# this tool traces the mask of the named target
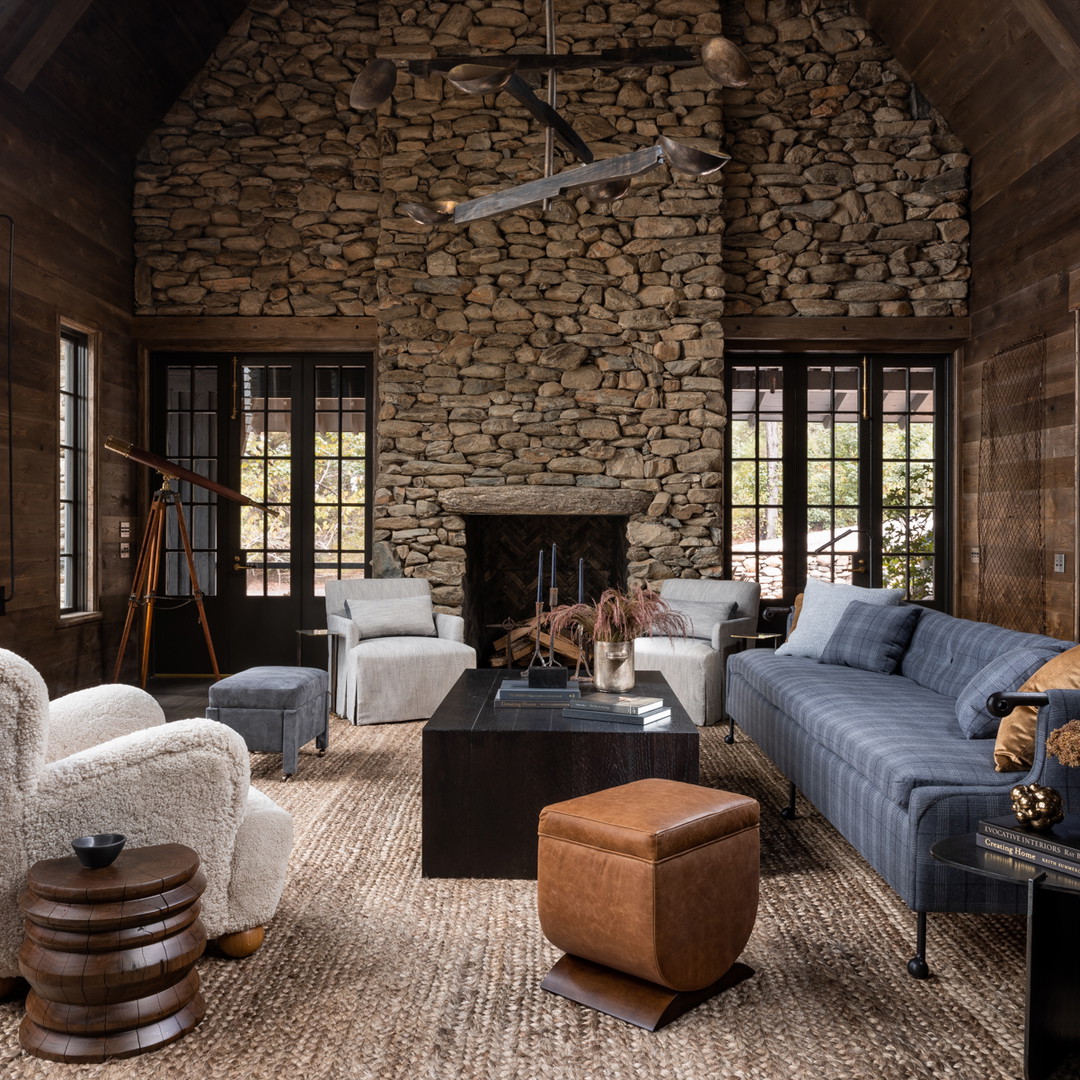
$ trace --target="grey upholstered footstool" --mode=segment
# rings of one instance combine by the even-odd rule
[[[206,716],[228,726],[240,734],[251,751],[274,752],[283,754],[282,769],[287,779],[296,771],[299,748],[314,738],[320,753],[328,747],[328,717],[329,713],[328,672],[317,667],[259,666],[237,673],[211,685]]]

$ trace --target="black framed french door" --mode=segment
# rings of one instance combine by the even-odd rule
[[[758,356],[728,355],[728,399],[725,563],[731,578],[760,581],[763,599],[790,602],[809,577],[873,587],[903,587],[911,599],[935,608],[948,608],[950,578],[948,437],[950,415],[948,357],[879,355],[856,357]]]
[[[372,428],[372,363],[369,355],[193,354],[155,354],[151,370],[151,450],[201,475],[226,485],[259,505],[241,504],[187,481],[174,481],[187,522],[198,583],[222,673],[262,664],[294,664],[297,629],[325,626],[324,593],[326,579],[365,574],[370,552],[372,464],[368,436]],[[196,618],[192,584],[177,522],[168,518],[154,623],[152,666],[155,674],[202,674],[210,671],[209,658]]]

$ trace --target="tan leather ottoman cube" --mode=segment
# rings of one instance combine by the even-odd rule
[[[654,1031],[708,998],[754,974],[748,966],[735,963],[754,927],[758,901],[759,867],[759,803],[746,796],[669,780],[646,779],[544,807],[539,818],[538,907],[541,928],[550,942],[566,953],[543,979],[543,988]]]

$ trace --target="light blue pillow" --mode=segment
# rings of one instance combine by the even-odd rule
[[[1029,647],[1020,647],[1012,650],[992,660],[972,676],[958,696],[955,708],[956,716],[965,739],[993,738],[996,734],[1001,719],[989,713],[986,708],[987,698],[994,692],[1016,691],[1037,671],[1058,653],[1052,649],[1047,650]]]
[[[824,582],[810,577],[805,586],[802,609],[795,627],[786,641],[776,649],[776,654],[799,656],[819,660],[826,645],[840,621],[849,603],[856,600],[864,603],[896,607],[904,596],[904,589],[870,589],[849,585]]]

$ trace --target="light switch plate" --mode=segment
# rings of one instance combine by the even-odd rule
[[[1066,569],[1066,557],[1065,553],[1055,553],[1054,558],[1054,573],[1064,573]]]

